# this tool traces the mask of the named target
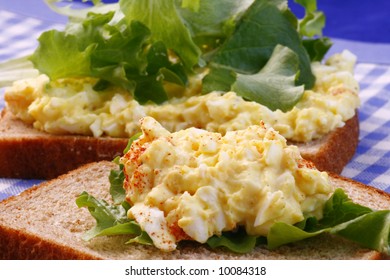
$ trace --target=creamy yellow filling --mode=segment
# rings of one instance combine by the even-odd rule
[[[138,123],[141,118],[147,116],[153,117],[171,132],[190,127],[196,127],[224,134],[228,131],[243,129],[251,125],[257,124],[261,120],[275,128],[287,139],[297,141],[304,142],[319,138],[336,128],[343,126],[346,121],[354,116],[356,110],[360,104],[358,94],[359,86],[353,76],[354,56],[347,52],[330,57],[326,64],[313,63],[312,68],[316,78],[316,83],[313,89],[305,91],[302,100],[289,112],[273,111],[262,105],[254,102],[249,102],[232,92],[224,94],[214,92],[204,95],[199,94],[201,86],[201,75],[193,77],[191,85],[180,98],[175,97],[160,105],[150,104],[142,105],[135,101],[129,93],[119,88],[111,88],[103,92],[97,92],[93,90],[94,79],[70,79],[54,82],[50,82],[46,76],[42,75],[35,79],[18,81],[11,87],[6,90],[5,97],[7,105],[14,114],[26,122],[31,123],[35,128],[54,134],[77,134],[98,136],[129,137],[139,131]]]
[[[231,131],[223,135],[194,128],[171,133],[150,116],[141,120],[142,136],[133,143],[128,153],[121,158],[126,176],[124,184],[128,200],[132,206],[128,214],[137,221],[152,239],[156,247],[166,251],[174,250],[178,241],[182,239],[191,239],[203,243],[214,234],[219,235],[224,231],[231,231],[242,225],[248,234],[266,236],[271,226],[277,221],[294,224],[304,219],[304,214],[321,218],[324,204],[334,190],[328,179],[327,173],[319,171],[301,157],[296,146],[288,146],[285,139],[273,129],[262,124],[250,126],[243,130]]]

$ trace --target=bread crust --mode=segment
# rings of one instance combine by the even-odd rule
[[[298,145],[302,157],[310,161],[312,161],[319,170],[340,174],[347,163],[351,160],[355,153],[359,142],[359,123],[358,112],[356,112],[353,118],[346,121],[344,126],[339,128],[320,139],[312,141],[308,143],[304,143],[290,142],[290,144]]]
[[[0,125],[0,162],[5,163],[0,165],[0,177],[9,178],[38,179],[51,179],[67,172],[87,163],[104,160],[111,160],[122,153],[127,144],[128,139],[120,138],[102,137],[98,138],[86,136],[58,135],[52,135],[38,131],[27,125],[4,109],[1,114]]]
[[[211,249],[206,246],[197,244],[191,242],[180,244],[176,251],[165,253],[152,246],[145,246],[137,244],[126,245],[127,237],[100,237],[87,242],[80,239],[83,233],[94,225],[94,220],[86,209],[79,209],[74,202],[77,196],[84,190],[100,199],[109,200],[108,190],[109,184],[107,177],[111,169],[117,166],[111,162],[99,162],[86,165],[65,175],[27,190],[18,196],[11,197],[0,203],[0,259],[382,259],[386,257],[375,251],[363,248],[340,237],[324,234],[317,237],[281,247],[271,251],[263,246],[257,246],[253,252],[246,254],[237,254],[221,249]],[[336,175],[331,175],[332,183],[342,188],[348,192],[353,200],[363,201],[364,205],[378,209],[390,209],[390,194]]]
[[[0,177],[9,178],[40,179],[51,179],[87,163],[104,160],[111,160],[122,153],[129,139],[105,137],[96,138],[87,136],[69,136],[52,135],[37,130],[19,120],[4,108],[1,115],[0,124],[0,162],[5,162],[0,167]],[[290,143],[298,146],[303,157],[313,162],[319,170],[340,173],[355,153],[357,147],[359,134],[359,122],[357,112],[354,117],[346,122],[344,126],[339,128],[320,139],[306,143]]]

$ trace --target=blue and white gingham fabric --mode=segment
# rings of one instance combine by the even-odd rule
[[[360,93],[361,101],[361,106],[359,110],[360,124],[360,140],[356,154],[352,160],[345,168],[342,175],[381,189],[390,193],[390,65],[362,64],[358,64],[356,68],[356,77],[360,84],[361,89]]]
[[[343,171],[342,175],[386,191],[390,193],[390,64],[369,63],[366,61],[356,64],[355,75],[361,86],[360,96],[363,103],[359,111],[360,121],[360,140],[356,155]],[[29,54],[34,50],[37,44],[36,39],[42,31],[53,28],[62,29],[63,24],[35,17],[27,16],[3,9],[0,4],[0,62]],[[0,200],[19,193],[42,181],[34,180],[5,179],[0,177]],[[4,105],[3,91],[0,91],[0,110]],[[354,43],[351,41],[350,46],[353,53]],[[366,44],[367,52],[370,52],[370,45]],[[388,54],[390,56],[390,45]],[[7,164],[2,161],[0,164]]]

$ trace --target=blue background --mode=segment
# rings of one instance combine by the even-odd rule
[[[327,23],[324,32],[325,35],[329,37],[368,42],[390,43],[390,0],[317,0],[318,9],[324,11],[327,17]],[[4,7],[12,11],[31,15],[35,14],[37,17],[55,21],[61,21],[65,22],[65,18],[60,17],[49,10],[42,0],[0,0],[0,8]],[[297,15],[302,16],[302,8],[291,0],[289,0],[289,6]],[[36,2],[33,8],[29,5],[25,5],[26,1],[32,2]],[[117,2],[114,0],[106,0],[103,2]]]
[[[330,37],[369,42],[390,43],[390,0],[317,0],[318,10],[322,10],[325,14],[327,18],[324,34]],[[302,15],[302,8],[292,1],[288,1],[291,8],[297,15]]]

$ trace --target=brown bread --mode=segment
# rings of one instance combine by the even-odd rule
[[[326,235],[299,242],[270,251],[264,247],[258,246],[253,252],[246,254],[235,254],[222,249],[212,250],[205,246],[189,242],[180,245],[177,251],[167,253],[162,252],[152,246],[146,246],[133,244],[125,246],[126,237],[98,237],[89,242],[81,240],[83,233],[94,225],[95,221],[86,209],[79,209],[75,203],[75,199],[82,191],[86,191],[98,198],[109,200],[108,191],[109,187],[108,176],[110,170],[117,166],[111,162],[104,161],[86,165],[65,175],[32,188],[18,196],[12,197],[0,203],[0,259],[376,259],[385,257],[378,252],[363,248],[353,243],[336,236]],[[336,175],[331,175],[331,180],[333,184],[344,189],[352,199],[357,202],[375,209],[390,209],[390,194]]]
[[[20,178],[51,179],[87,163],[103,160],[112,160],[115,156],[121,155],[129,139],[104,137],[98,138],[83,136],[70,136],[52,135],[37,130],[19,120],[4,109],[0,118],[0,162],[5,163],[0,165],[0,177],[11,178]],[[318,140],[307,143],[291,143],[299,146],[302,156],[315,164],[318,169],[333,172],[339,174],[354,154],[358,143],[359,129],[358,117],[356,113],[354,118],[347,121],[343,127],[339,128]]]

